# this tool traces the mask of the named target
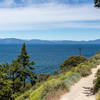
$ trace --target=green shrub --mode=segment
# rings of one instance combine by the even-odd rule
[[[8,80],[7,78],[7,74],[6,74],[0,70],[0,100],[8,100],[12,99],[12,93],[13,95],[12,89],[12,85],[11,87],[12,81]],[[1,67],[1,66],[0,65],[0,67]]]
[[[19,93],[19,97],[17,94],[17,98],[14,100],[24,100],[30,97],[30,93],[31,95],[34,91],[35,93],[35,90],[39,88],[43,82],[39,83],[38,83],[32,87],[24,93],[21,95]]]
[[[64,74],[58,75],[58,77],[53,77],[49,79],[47,80],[49,81],[43,82],[45,83],[40,85],[42,86],[40,86],[35,90],[31,91],[32,93],[30,95],[29,100],[46,100],[46,98],[52,94],[52,95],[58,91],[60,92],[60,91],[64,89],[68,91],[70,87],[69,83],[70,85],[71,83],[71,85],[80,79],[80,75],[78,73],[70,72],[72,71],[68,72]]]
[[[60,68],[62,69],[60,70],[65,70],[66,71],[67,70],[68,71],[72,68],[77,66],[78,64],[88,61],[87,58],[86,58],[83,56],[72,56],[70,57],[66,60],[65,60],[63,64],[61,64]]]
[[[73,73],[72,75],[65,79],[65,83],[68,85],[66,86],[70,88],[70,86],[77,82],[80,78],[80,74],[77,73]]]
[[[98,76],[95,82],[94,89],[94,93],[97,93],[99,91],[100,87],[100,76]]]
[[[59,80],[64,80],[73,75],[73,73],[74,72],[70,71],[68,72],[67,72],[64,74],[58,77]]]
[[[41,100],[47,100],[47,97],[52,94],[52,95],[56,93],[56,92],[60,90],[62,90],[66,89],[64,90],[69,91],[70,86],[76,82],[80,79],[80,74],[72,72],[67,72],[67,73],[59,77],[59,78],[48,81],[44,86],[43,91],[40,93],[42,93],[41,96]]]
[[[30,94],[29,100],[40,100],[41,94],[43,89],[43,85],[41,86],[34,91]]]
[[[45,84],[42,92],[41,93],[41,100],[47,100],[47,97],[51,94],[57,92],[59,90],[68,89],[64,81],[53,81],[50,83]]]
[[[90,67],[87,65],[83,63],[79,64],[75,69],[75,72],[80,73],[82,77],[85,77],[91,74],[91,67]]]

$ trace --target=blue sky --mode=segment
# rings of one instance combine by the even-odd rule
[[[34,39],[53,40],[89,40],[100,39],[100,9],[95,8],[93,2],[93,0],[0,0],[0,38],[11,38],[30,39]]]

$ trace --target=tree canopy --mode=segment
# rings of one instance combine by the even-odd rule
[[[95,5],[96,7],[100,7],[100,0],[94,0]]]
[[[69,57],[69,58],[65,60],[63,64],[62,63],[60,67],[61,69],[62,70],[69,70],[74,67],[81,63],[86,62],[84,61],[88,61],[86,60],[88,59],[83,56],[73,56]]]
[[[31,65],[33,65],[36,64],[32,61],[30,61],[30,57],[27,53],[26,46],[25,42],[22,47],[21,53],[20,54],[17,59],[17,61],[20,65],[21,69],[20,67],[20,79],[22,80],[24,84],[23,84],[25,88],[25,82],[28,77],[31,78],[32,81],[32,77],[35,75],[32,70],[35,68]]]

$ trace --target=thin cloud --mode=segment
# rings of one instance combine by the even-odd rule
[[[32,5],[26,7],[12,8],[0,8],[0,29],[3,30],[19,30],[23,29],[27,30],[38,29],[43,29],[60,28],[65,28],[69,27],[80,28],[100,28],[100,24],[96,22],[92,22],[96,20],[100,22],[100,9],[94,8],[93,5],[74,6],[72,6],[63,4],[53,3],[47,3],[45,4],[35,4],[34,6]],[[9,3],[8,0],[5,0],[6,3],[3,3],[9,6],[12,5],[16,5],[16,3],[12,0]],[[89,21],[91,22],[88,22]]]
[[[25,6],[23,7],[28,6],[32,6],[33,5],[34,7],[34,4],[38,4],[51,3],[65,4],[69,5],[67,4],[72,4],[70,5],[75,4],[79,4],[77,5],[82,4],[89,3],[93,3],[93,0],[3,0],[1,1],[0,2],[0,7],[20,7]]]

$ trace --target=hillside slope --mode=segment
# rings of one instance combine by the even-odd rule
[[[62,72],[56,75],[52,75],[45,81],[39,83],[34,86],[29,90],[25,92],[25,93],[18,96],[15,100],[59,100],[60,98],[58,97],[62,97],[61,98],[61,100],[95,100],[95,96],[94,95],[90,95],[93,94],[89,91],[89,89],[90,91],[93,86],[93,81],[95,77],[95,74],[100,67],[100,66],[97,65],[100,65],[100,52],[98,52],[98,53],[89,59],[88,62],[85,62],[78,65],[78,66],[71,70],[67,72]],[[61,95],[66,92],[68,93],[62,96]],[[73,84],[77,83],[76,85],[72,86]],[[70,89],[71,86],[71,91]],[[62,94],[60,93],[63,92]]]

